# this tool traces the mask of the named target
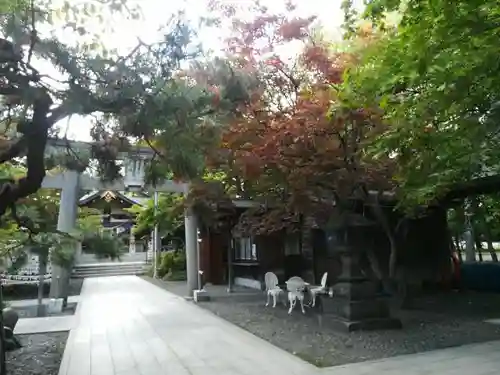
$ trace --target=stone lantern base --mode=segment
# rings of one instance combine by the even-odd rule
[[[337,283],[332,288],[334,298],[329,300],[328,312],[334,314],[328,319],[337,329],[349,332],[360,330],[402,329],[402,324],[400,320],[391,316],[387,298],[382,297],[378,292],[376,284],[365,277],[362,273],[359,264],[359,254],[348,247],[339,249],[342,260],[342,272]]]

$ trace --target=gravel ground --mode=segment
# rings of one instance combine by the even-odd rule
[[[304,316],[297,310],[290,316],[282,305],[274,309],[264,307],[265,299],[264,294],[243,292],[237,293],[231,297],[225,296],[222,287],[208,287],[210,294],[214,296],[213,300],[198,305],[266,340],[320,367],[331,366],[408,354],[491,340],[500,340],[500,326],[482,322],[488,318],[500,318],[500,295],[472,292],[436,294],[416,299],[413,310],[395,311],[393,315],[402,319],[404,329],[395,331],[382,331],[360,332],[348,334],[338,332],[328,325],[328,315],[324,316],[321,329],[314,313],[309,313]],[[164,282],[153,280],[155,284],[179,295],[184,295],[186,288],[185,283],[173,282]]]
[[[10,375],[57,375],[68,336],[67,332],[62,333],[35,334],[31,335],[17,335],[23,346],[21,349],[7,353],[7,373]]]
[[[58,332],[56,333],[30,334],[28,335],[16,335],[23,346],[21,349],[12,352],[6,353],[7,359],[7,373],[10,375],[57,375],[58,373],[69,332]],[[13,300],[20,299],[29,299],[36,298],[36,288],[22,290],[22,293],[18,293],[14,290],[8,297]],[[16,308],[20,314],[20,318],[32,317],[36,317],[36,305]],[[69,295],[79,295],[84,280],[71,280],[69,290]],[[60,315],[73,315],[77,304],[68,304],[68,308]],[[46,291],[48,293],[48,287]]]

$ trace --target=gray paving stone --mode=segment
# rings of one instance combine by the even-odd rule
[[[183,366],[180,362],[176,362],[175,361],[171,362],[164,362],[160,363],[161,367],[162,367],[163,373],[167,374],[184,375],[191,375],[191,374],[188,369]]]

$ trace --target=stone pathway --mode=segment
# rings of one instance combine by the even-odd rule
[[[316,368],[204,310],[137,277],[131,276],[85,279],[76,313],[76,326],[70,333],[60,369],[59,375],[155,375],[165,374],[186,375],[211,374],[226,375],[256,375],[267,374],[308,375],[315,372]]]
[[[259,374],[288,375],[314,374],[337,375],[366,375],[376,373],[391,375],[452,375],[490,375],[497,374],[500,367],[500,342],[495,342],[362,363],[324,369],[319,369],[192,304],[137,277],[131,276],[85,279],[75,317],[75,325],[70,334],[64,354],[59,375],[155,375],[165,374],[186,375],[255,375]]]
[[[395,375],[494,375],[500,374],[500,341],[494,341],[493,342],[470,345],[409,355],[394,357],[376,361],[371,361],[328,368],[321,370],[320,374],[327,375],[370,375],[374,374]]]

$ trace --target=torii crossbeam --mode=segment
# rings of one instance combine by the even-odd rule
[[[188,193],[189,185],[168,180],[157,186],[145,185],[144,178],[146,163],[154,156],[154,152],[149,148],[143,147],[137,147],[131,152],[118,154],[118,159],[124,161],[124,178],[109,184],[105,184],[98,178],[71,170],[67,170],[53,174],[48,174],[43,181],[42,188],[61,189],[61,195],[57,227],[59,231],[69,233],[75,229],[79,191],[105,190],[126,191],[131,189],[152,192],[168,192],[184,194]],[[197,222],[195,215],[189,210],[185,211],[185,234],[188,292],[191,296],[194,290],[198,289]],[[53,274],[50,294],[51,298],[67,298],[67,285],[69,281],[70,271],[53,265]],[[60,153],[62,149],[70,148],[75,151],[86,151],[90,153],[92,143],[87,142],[50,139],[46,148],[46,154]]]

